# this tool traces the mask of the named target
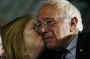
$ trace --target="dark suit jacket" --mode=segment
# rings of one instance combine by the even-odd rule
[[[76,55],[76,59],[90,59],[90,33],[88,32],[84,33],[79,33],[77,44]]]
[[[78,37],[76,51],[76,59],[90,59],[90,33],[89,32],[85,33],[83,33],[79,32]],[[59,56],[60,56],[60,52],[58,51],[56,51],[47,49],[41,54],[39,59],[60,59]]]

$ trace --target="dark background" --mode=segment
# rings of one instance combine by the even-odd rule
[[[0,28],[1,28],[6,24],[15,18],[19,17],[20,16],[24,15],[28,13],[32,13],[32,14],[36,15],[36,11],[40,5],[41,4],[40,1],[40,0],[0,0]],[[82,16],[83,21],[82,19],[84,26],[84,29],[85,27],[84,32],[89,31],[90,31],[90,2],[87,0],[68,0],[77,7],[80,11],[82,15]],[[45,1],[46,0],[42,0],[41,1]]]

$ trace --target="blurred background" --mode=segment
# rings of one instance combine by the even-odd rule
[[[40,1],[46,1],[44,0],[0,0],[0,29],[6,24],[11,21],[13,20],[13,19],[26,14],[28,13],[32,13],[32,14],[36,15],[36,11],[40,5],[41,4]],[[85,32],[90,31],[90,23],[89,25],[90,21],[90,5],[89,1],[85,0],[68,0],[77,7],[80,11],[82,15],[82,17],[83,21],[82,19],[84,26],[85,29],[83,31]]]

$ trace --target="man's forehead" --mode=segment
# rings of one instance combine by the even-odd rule
[[[51,4],[47,4],[43,5],[39,10],[38,13],[38,17],[40,17],[41,19],[42,16],[46,18],[50,17],[54,17],[55,16],[60,15],[61,11],[60,13],[60,9],[58,9],[55,5]]]
[[[39,10],[39,12],[45,10],[49,10],[47,9],[51,10],[49,9],[53,10],[51,9],[56,9],[58,8],[54,5],[56,4],[51,4],[47,3],[43,5]]]

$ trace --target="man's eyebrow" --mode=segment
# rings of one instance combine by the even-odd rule
[[[44,18],[44,21],[49,20],[54,20],[54,18],[48,17],[49,18]]]
[[[37,19],[37,23],[40,23],[45,21],[49,19],[52,20],[54,20],[54,18],[50,17],[46,18],[43,18],[43,20]]]
[[[46,19],[54,19],[50,17],[48,18],[43,18]]]

